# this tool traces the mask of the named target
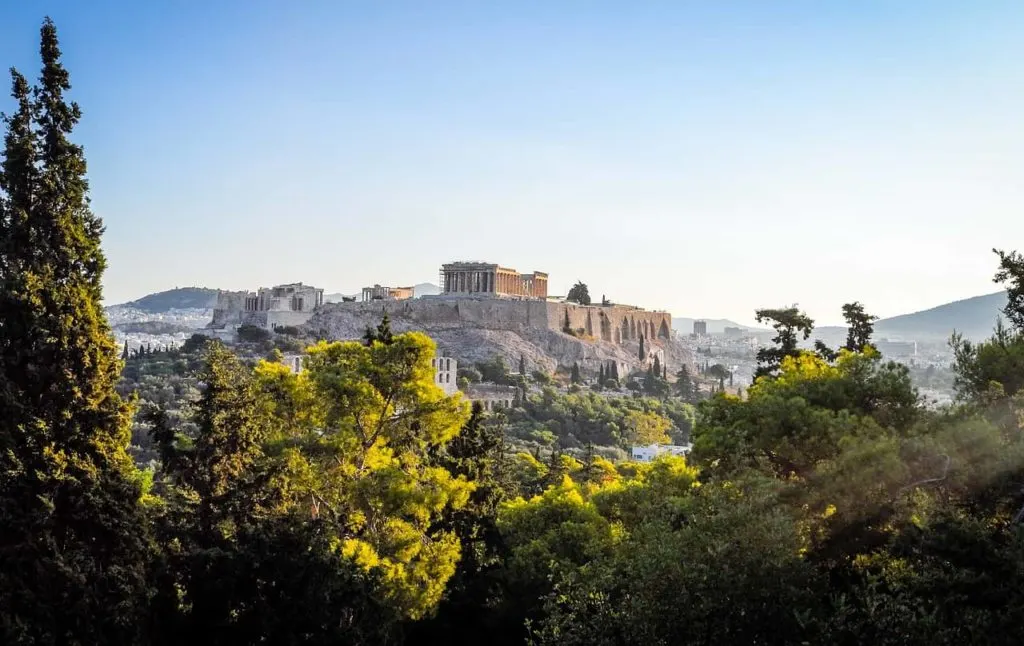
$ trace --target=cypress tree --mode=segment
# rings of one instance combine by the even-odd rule
[[[519,361],[519,374],[525,376],[526,374],[526,365],[524,355],[521,354]]]
[[[619,378],[619,374],[617,366],[617,362],[613,361],[611,364],[612,374],[612,376],[617,382]]]
[[[12,92],[18,110],[7,118],[0,184],[0,234],[0,488],[0,643],[142,643],[143,611],[148,598],[146,583],[147,528],[140,504],[140,478],[126,450],[130,435],[131,410],[115,391],[120,369],[117,347],[101,307],[101,281],[106,262],[100,247],[102,223],[89,209],[84,150],[67,139],[80,117],[79,106],[64,99],[71,83],[62,64],[55,26],[48,18],[41,28],[42,75],[32,94],[23,76],[12,71]]]
[[[652,371],[653,375],[657,377],[661,377],[662,373],[662,369],[660,359],[658,355],[655,355]]]
[[[599,368],[598,384],[602,386],[604,385],[606,379],[605,376],[605,371],[604,366],[602,363]]]
[[[639,360],[642,362],[646,360],[645,343],[644,337],[642,334],[639,338],[639,353],[638,351]]]
[[[578,363],[574,362],[571,371],[571,383],[575,384],[580,383],[581,379]]]
[[[125,361],[129,358],[129,349],[128,342],[129,341],[125,340],[121,356],[122,360]]]

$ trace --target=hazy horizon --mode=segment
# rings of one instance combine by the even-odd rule
[[[593,297],[670,311],[677,316],[709,316],[750,324],[754,309],[797,303],[822,326],[839,323],[841,304],[856,299],[883,318],[996,291],[992,247],[1014,248],[1024,236],[1024,130],[1021,125],[1024,5],[990,1],[982,7],[944,1],[829,5],[804,1],[781,5],[750,1],[711,3],[513,3],[502,7],[451,3],[243,3],[189,4],[32,2],[0,7],[0,60],[37,77],[38,29],[44,14],[55,19],[83,120],[74,137],[87,148],[94,210],[106,221],[106,303],[123,302],[180,285],[241,289],[297,280],[349,294],[364,285],[436,283],[439,265],[450,260],[481,259],[551,275],[551,294],[564,294],[576,279],[588,283]]]

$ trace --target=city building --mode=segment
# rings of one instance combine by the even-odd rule
[[[889,339],[883,339],[873,342],[874,347],[884,356],[889,357],[910,357],[917,356],[917,345],[916,341],[908,341]]]
[[[729,338],[739,338],[743,336],[743,329],[739,327],[727,326],[724,329],[724,335]]]
[[[397,301],[413,298],[414,292],[413,287],[390,287],[377,284],[371,287],[364,287],[362,290],[362,301],[384,300]]]
[[[651,462],[656,458],[664,454],[668,454],[678,456],[684,456],[689,453],[692,448],[692,444],[679,445],[652,444],[648,446],[633,446],[631,452],[633,461],[644,462]]]
[[[281,361],[292,373],[299,374],[303,371],[304,367],[303,363],[304,355],[296,353],[283,354]]]
[[[463,294],[520,297],[542,299],[548,299],[548,274],[541,272],[522,274],[515,270],[491,263],[479,262],[453,262],[442,266],[440,274],[442,294]]]
[[[693,322],[693,334],[697,336],[707,336],[707,325],[706,321],[699,320]]]
[[[457,376],[458,364],[455,358],[447,357],[439,357],[432,359],[432,365],[435,371],[435,382],[449,396],[453,395],[458,391],[457,380]]]

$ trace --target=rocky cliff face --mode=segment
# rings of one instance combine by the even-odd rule
[[[553,371],[560,367],[567,368],[578,362],[583,372],[596,374],[601,365],[613,361],[618,363],[621,376],[647,366],[639,358],[639,341],[616,343],[585,336],[577,337],[544,327],[528,325],[506,325],[501,321],[482,320],[478,317],[453,315],[449,309],[439,316],[426,316],[423,308],[410,307],[406,304],[379,304],[372,306],[357,304],[327,305],[317,311],[304,327],[307,332],[332,340],[358,339],[368,327],[375,327],[380,321],[383,311],[387,309],[393,331],[400,332],[414,330],[426,333],[437,342],[440,355],[453,357],[466,364],[501,356],[513,370],[523,356],[528,370]],[[650,363],[656,354],[672,373],[683,364],[693,367],[693,356],[675,338],[657,339],[644,341]]]

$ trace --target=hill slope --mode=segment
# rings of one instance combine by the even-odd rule
[[[216,305],[218,290],[214,289],[197,287],[187,287],[174,289],[147,295],[137,300],[122,304],[119,306],[151,313],[163,313],[173,309],[211,309]]]
[[[954,330],[962,333],[965,337],[975,339],[988,337],[991,333],[1001,309],[1006,303],[1006,292],[999,292],[965,299],[941,305],[925,310],[880,320],[875,325],[876,335],[899,336],[917,340],[940,339],[947,339]]]

